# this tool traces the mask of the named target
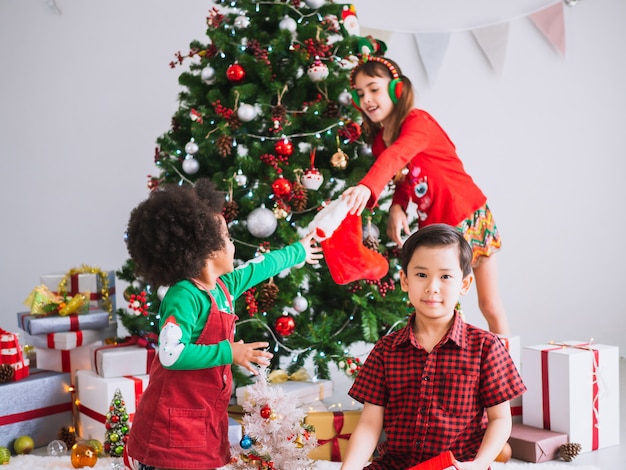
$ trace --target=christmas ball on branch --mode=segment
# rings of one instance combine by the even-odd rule
[[[241,103],[237,111],[237,115],[241,121],[245,122],[249,122],[253,120],[256,116],[257,112],[256,113],[256,108],[252,105],[244,103]]]
[[[344,152],[342,150],[338,150],[331,158],[330,163],[336,168],[340,169],[344,169],[347,167],[348,161],[348,155]]]
[[[200,165],[198,161],[194,158],[187,158],[183,161],[182,166],[182,168],[184,172],[190,175],[197,173],[199,171]]]
[[[288,31],[292,33],[296,32],[297,28],[297,24],[295,20],[289,16],[285,16],[279,23],[279,29]]]
[[[338,101],[344,106],[349,106],[352,102],[352,96],[350,92],[344,90],[344,91],[340,93],[338,97]]]
[[[281,139],[276,142],[275,146],[275,150],[277,154],[283,156],[288,157],[293,154],[293,143],[287,139]]]
[[[288,197],[291,191],[292,187],[290,181],[285,178],[281,177],[281,178],[276,179],[272,185],[273,192],[277,197],[282,198]]]
[[[266,405],[262,407],[260,411],[260,416],[265,419],[267,419],[271,417],[272,411],[271,407],[268,405]]]
[[[305,0],[305,4],[310,8],[314,9],[318,9],[325,4],[325,0]]]
[[[288,336],[292,334],[295,330],[296,325],[293,317],[289,315],[283,315],[277,318],[275,324],[275,328],[278,333],[283,336]]]
[[[198,152],[199,148],[198,144],[194,141],[192,140],[186,144],[185,147],[185,152],[190,155],[193,155]]]
[[[235,183],[240,187],[244,187],[247,183],[247,176],[240,170],[238,170],[238,171],[234,177]]]
[[[226,72],[227,78],[231,81],[238,82],[244,79],[246,75],[245,69],[239,64],[234,64],[229,66]]]
[[[205,84],[210,85],[214,83],[216,79],[216,72],[214,68],[210,66],[208,66],[203,68],[200,75],[201,79]]]
[[[250,212],[247,219],[247,227],[249,232],[254,236],[258,238],[264,238],[273,234],[277,227],[277,219],[272,211],[264,207],[259,207]]]
[[[292,304],[294,309],[295,310],[299,313],[301,313],[305,311],[308,307],[308,302],[306,298],[300,295],[299,295],[294,298],[294,299]]]

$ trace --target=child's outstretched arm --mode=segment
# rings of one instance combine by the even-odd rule
[[[255,363],[259,365],[269,366],[269,361],[274,355],[262,349],[269,347],[269,343],[265,342],[244,343],[243,340],[236,342],[231,342],[232,353],[233,359],[233,363],[243,367],[255,375],[258,375],[258,370],[251,363]]]
[[[349,213],[352,214],[360,215],[367,205],[371,197],[371,189],[364,185],[360,184],[349,188],[344,191],[341,196],[342,199],[346,199],[349,207]]]
[[[365,402],[361,415],[356,427],[350,438],[345,456],[340,470],[362,470],[373,453],[379,441],[383,426],[384,411],[384,407]]]
[[[475,458],[473,461],[463,462],[455,461],[454,465],[457,470],[487,470],[502,450],[505,444],[509,440],[512,425],[510,407],[510,403],[507,401],[487,409],[488,423],[483,439]]]
[[[323,257],[322,248],[318,245],[316,241],[313,237],[315,232],[312,232],[303,237],[300,241],[304,248],[306,253],[306,257],[305,261],[310,264],[318,264]]]

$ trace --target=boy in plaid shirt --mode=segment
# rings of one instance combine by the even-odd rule
[[[507,441],[511,430],[510,400],[524,393],[526,389],[508,352],[497,335],[465,323],[456,308],[459,296],[467,293],[473,280],[471,270],[472,250],[460,232],[447,224],[433,224],[417,231],[408,238],[402,250],[401,288],[406,292],[415,310],[405,328],[384,337],[377,342],[355,380],[349,394],[364,405],[360,420],[351,437],[341,470],[363,469],[375,448],[384,429],[386,437],[368,470],[404,470],[448,450],[455,455],[454,466],[457,470],[488,469]]]

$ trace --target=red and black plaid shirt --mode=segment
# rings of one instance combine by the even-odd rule
[[[384,428],[386,440],[379,449],[380,453],[367,470],[404,470],[450,449],[459,461],[471,460],[475,457],[482,440],[487,423],[485,409],[515,398],[525,392],[526,388],[508,352],[500,339],[494,334],[465,323],[457,313],[449,332],[429,354],[417,343],[413,330],[415,319],[414,313],[405,328],[382,338],[374,347],[350,390],[349,395],[361,402],[367,402],[384,407]]]

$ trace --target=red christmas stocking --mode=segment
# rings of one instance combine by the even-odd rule
[[[379,280],[388,273],[388,262],[381,254],[368,248],[363,245],[361,216],[348,214],[329,238],[320,242],[328,268],[333,279],[337,284],[341,285],[360,280]]]

